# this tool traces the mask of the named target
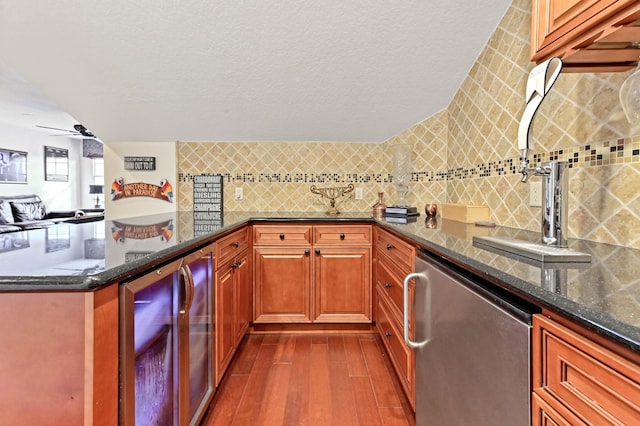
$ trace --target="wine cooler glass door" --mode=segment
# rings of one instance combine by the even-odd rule
[[[150,425],[176,425],[178,421],[178,367],[177,360],[178,338],[177,315],[176,268],[168,266],[157,270],[121,287],[121,310],[123,315],[121,335],[121,384],[121,424],[141,426]]]
[[[188,310],[188,365],[189,373],[180,376],[189,376],[188,392],[189,396],[189,424],[194,425],[199,423],[214,393],[213,374],[213,344],[212,277],[211,254],[206,254],[195,260],[189,262],[187,271],[192,282],[193,301]]]

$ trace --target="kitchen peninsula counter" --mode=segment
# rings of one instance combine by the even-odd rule
[[[124,281],[207,244],[247,224],[270,222],[316,222],[374,223],[392,231],[450,263],[539,306],[559,313],[594,331],[636,351],[640,351],[640,250],[580,240],[569,240],[570,249],[591,254],[591,263],[540,263],[493,252],[473,245],[472,236],[502,236],[537,242],[538,233],[503,227],[484,228],[469,224],[444,220],[426,222],[423,215],[410,224],[390,224],[383,220],[374,220],[369,213],[343,213],[338,216],[294,212],[280,213],[269,212],[225,213],[220,223],[210,223],[205,226],[194,226],[193,212],[174,213],[79,224],[57,225],[51,228],[11,234],[14,240],[5,242],[5,249],[0,250],[0,292],[45,291],[93,291],[111,283]]]

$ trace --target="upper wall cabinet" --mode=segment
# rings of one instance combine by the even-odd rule
[[[562,58],[565,71],[585,72],[624,71],[636,66],[640,55],[640,1],[634,0],[532,0],[532,11],[531,59],[538,63],[555,56]]]

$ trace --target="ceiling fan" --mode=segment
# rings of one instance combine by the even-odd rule
[[[75,136],[77,135],[89,138],[98,138],[94,134],[81,124],[76,124],[73,126],[74,130],[58,128],[38,125],[35,127],[66,132],[65,134],[53,135],[51,136]]]

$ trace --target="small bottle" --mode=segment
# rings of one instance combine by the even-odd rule
[[[386,205],[383,200],[384,196],[384,192],[378,192],[378,199],[377,203],[373,205],[373,217],[376,218],[383,218],[386,210]]]

